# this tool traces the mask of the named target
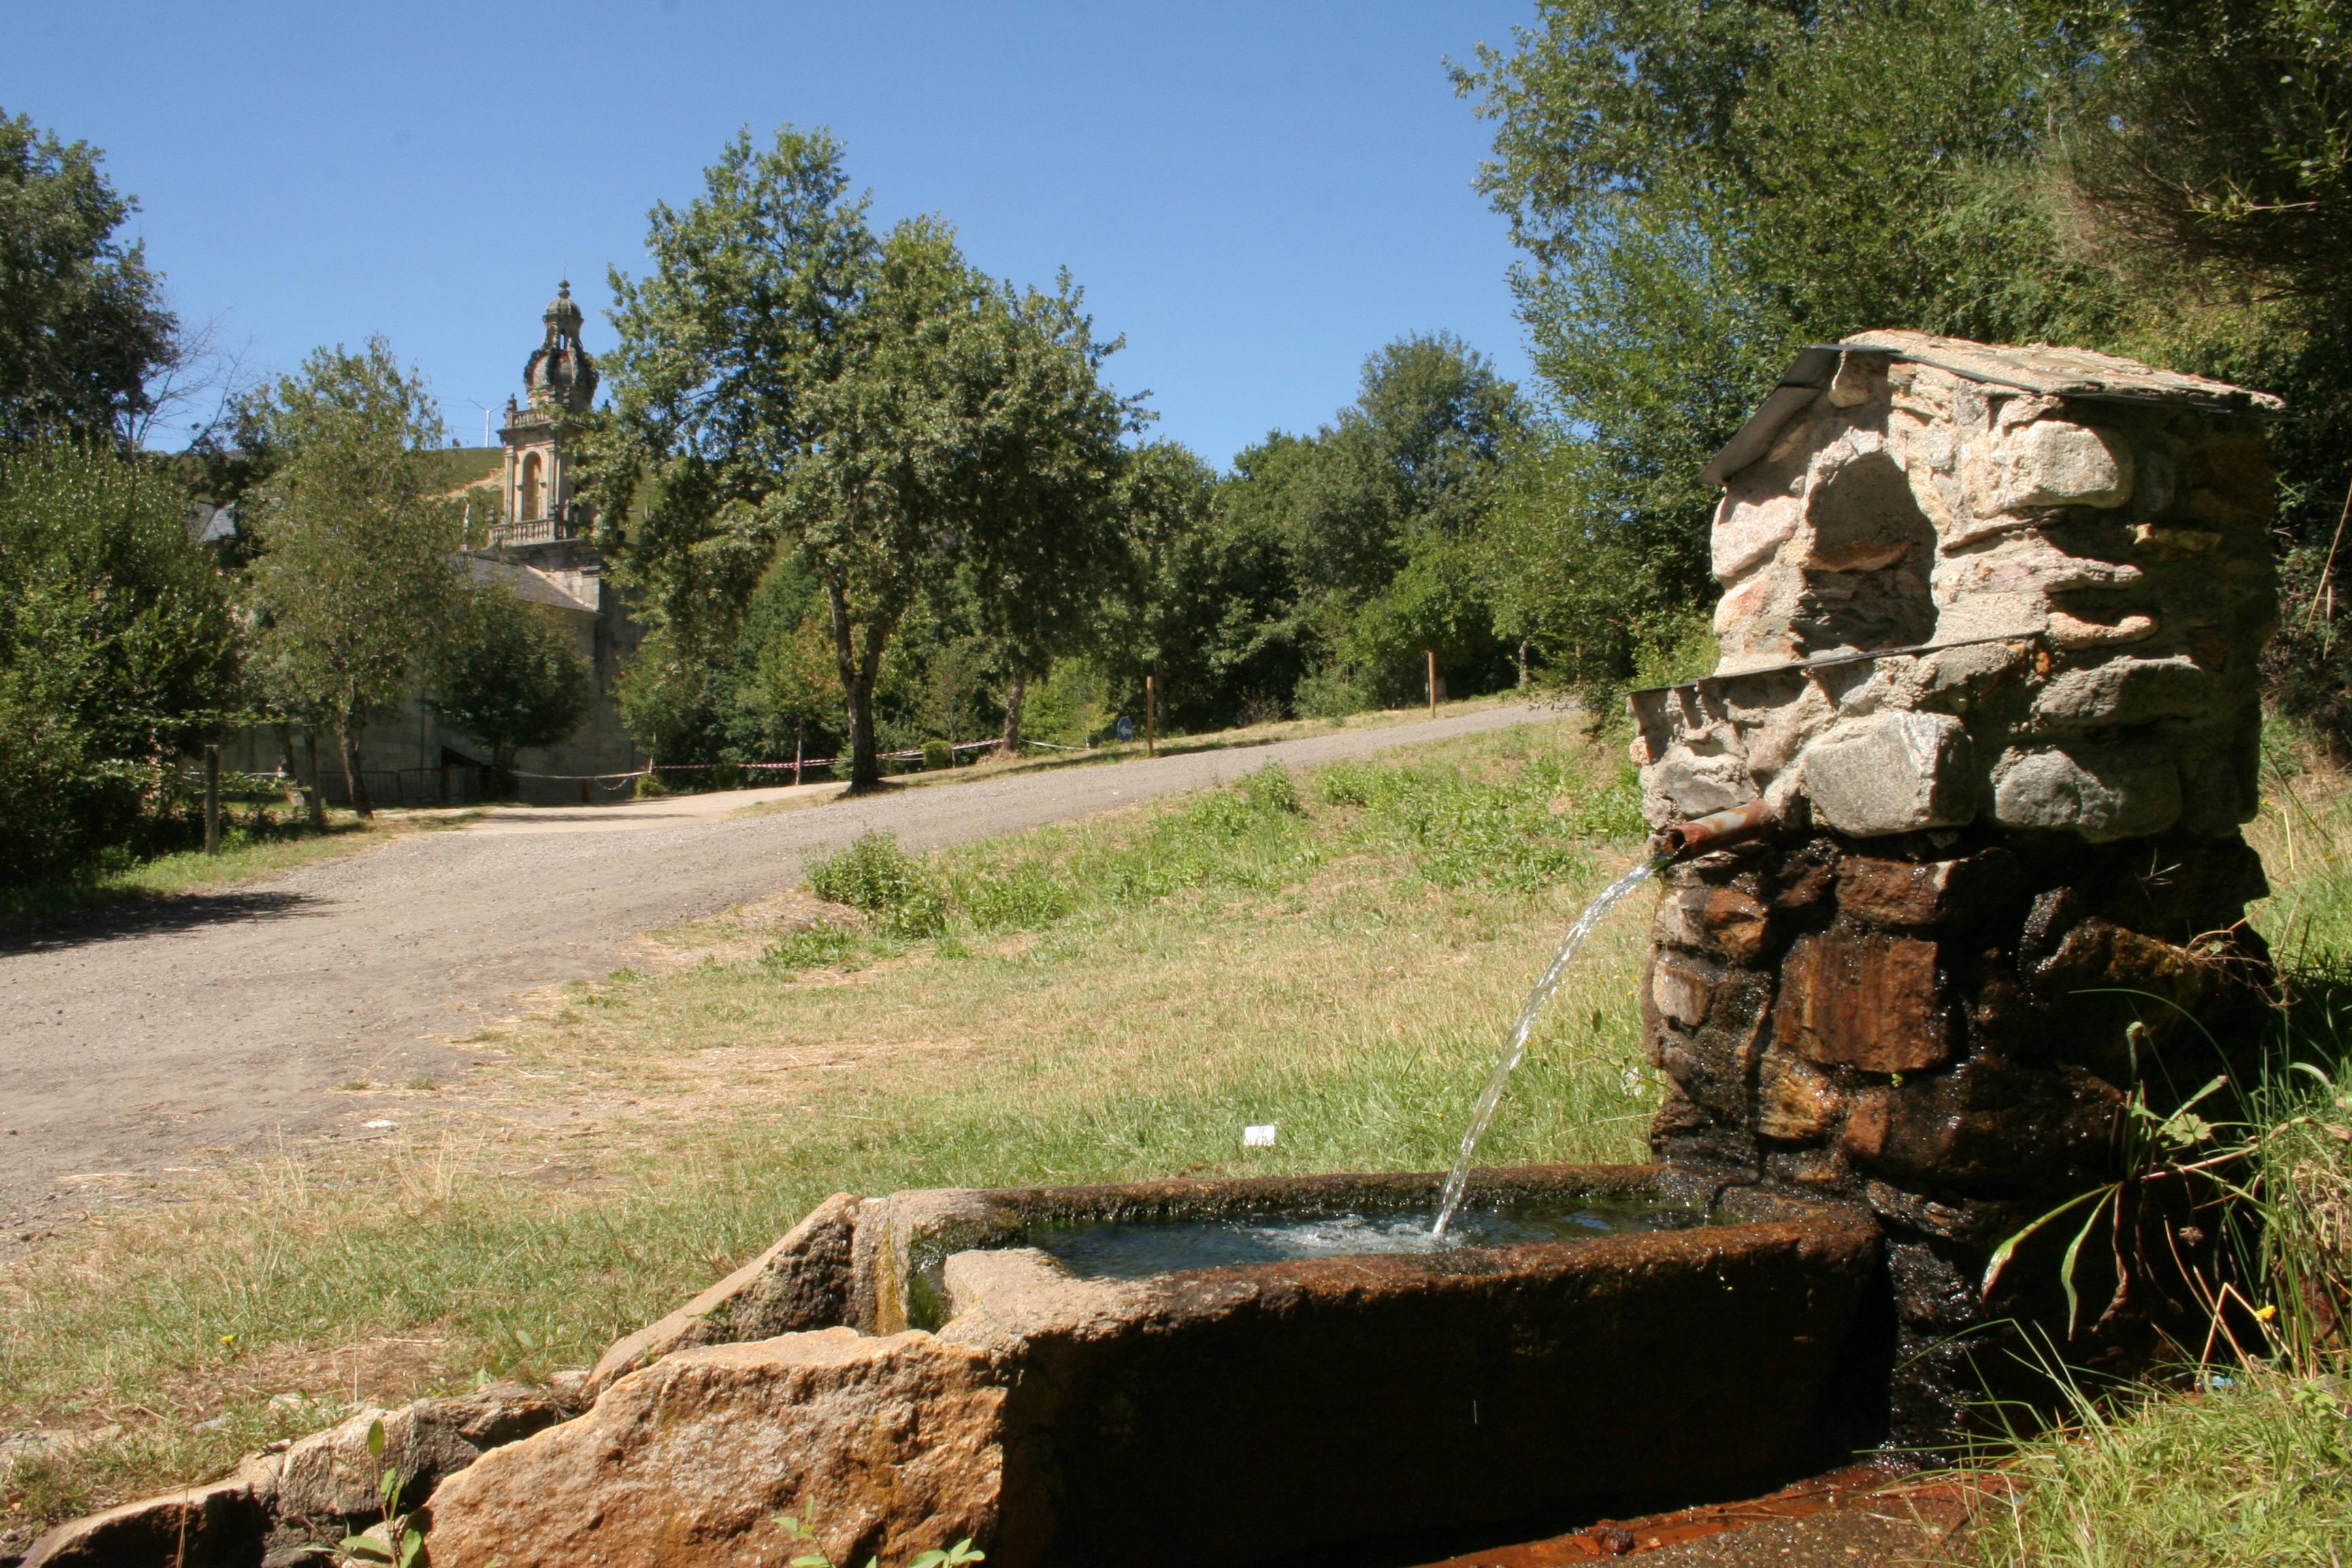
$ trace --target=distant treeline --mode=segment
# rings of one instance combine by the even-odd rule
[[[1801,347],[1877,326],[2095,347],[2283,394],[2295,416],[2275,426],[2284,612],[2266,669],[2273,700],[2352,749],[2352,638],[2336,645],[2352,437],[2352,0],[1866,0],[1827,5],[1777,0],[1543,0],[1513,39],[1454,68],[1456,87],[1495,133],[1479,181],[1523,252],[1513,276],[1537,376],[1520,388],[1444,333],[1402,337],[1367,360],[1358,399],[1311,435],[1273,433],[1226,468],[1149,435],[1149,410],[1116,391],[1077,285],[1015,286],[976,270],[936,217],[875,230],[830,136],[791,129],[725,147],[693,201],[652,213],[644,278],[615,274],[606,401],[579,431],[604,551],[649,636],[622,680],[625,718],[646,748],[668,763],[843,753],[870,784],[881,752],[940,740],[1092,739],[1159,691],[1162,724],[1187,729],[1419,700],[1430,654],[1454,695],[1520,683],[1601,689],[1707,658],[1709,488],[1699,472]],[[47,875],[136,839],[171,758],[256,715],[344,736],[422,683],[504,752],[562,715],[576,679],[530,630],[431,569],[451,521],[412,469],[441,436],[437,411],[383,347],[321,351],[296,375],[226,401],[187,460],[118,473],[204,357],[172,316],[90,149],[0,120],[0,876]],[[249,526],[228,548],[199,546],[168,521],[189,494],[239,497]]]

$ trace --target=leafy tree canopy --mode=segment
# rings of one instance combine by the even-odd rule
[[[0,114],[0,441],[21,442],[43,436],[107,437],[128,447],[152,402],[149,385],[178,359],[176,320],[163,304],[161,280],[146,265],[142,244],[122,244],[116,233],[136,208],[100,172],[100,155],[85,142],[63,143],[26,117]]]
[[[510,776],[519,750],[553,745],[570,737],[586,712],[589,696],[588,668],[562,629],[496,584],[482,584],[463,595],[448,646],[438,665],[431,704],[445,724],[489,746],[496,773]]]
[[[1552,450],[1520,476],[1513,530],[1531,546],[1538,519],[1594,560],[1570,574],[1549,566],[1505,591],[1514,628],[1556,649],[1582,649],[1573,678],[1609,680],[1629,672],[1645,638],[1675,637],[1690,606],[1707,602],[1706,523],[1717,497],[1697,473],[1802,344],[1894,324],[2000,341],[2106,342],[2126,314],[2126,298],[2102,272],[2071,257],[2032,178],[2032,158],[2086,89],[2097,56],[2084,25],[2026,0],[1944,0],[1820,5],[1764,0],[1544,0],[1537,25],[1456,73],[1457,85],[1496,126],[1496,154],[1481,179],[1528,257],[1513,279],[1558,426]],[[1594,588],[1593,571],[1610,574],[1614,588],[1555,596],[1542,586]]]
[[[412,693],[443,651],[460,617],[462,584],[448,558],[458,543],[457,508],[433,492],[419,456],[444,439],[439,414],[420,375],[399,365],[383,338],[360,352],[321,348],[256,401],[248,417],[276,455],[272,474],[254,495],[247,521],[260,545],[249,576],[264,700],[278,712],[325,720],[339,734],[351,800],[363,815],[371,805],[358,765],[359,742],[370,720]]]
[[[184,494],[155,465],[127,460],[104,448],[55,444],[0,456],[0,881],[28,881],[85,867],[104,850],[126,845],[138,830],[156,764],[221,732],[236,717],[239,697],[236,627],[223,587],[204,551],[187,538]]]
[[[604,511],[673,658],[702,669],[720,664],[756,587],[782,550],[824,590],[856,784],[877,780],[873,700],[886,647],[900,621],[924,595],[945,594],[961,573],[982,616],[1017,659],[1037,658],[1067,635],[1109,539],[1106,515],[1136,411],[1098,383],[1104,355],[1066,277],[1055,292],[1018,291],[976,274],[938,219],[910,219],[876,236],[844,179],[838,142],[786,126],[764,151],[740,134],[706,174],[704,195],[682,212],[656,207],[647,241],[655,269],[641,282],[615,271],[614,405],[593,437],[592,466]]]

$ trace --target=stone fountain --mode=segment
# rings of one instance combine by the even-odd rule
[[[2241,919],[2263,872],[2237,829],[2256,809],[2256,660],[2273,610],[2262,397],[2105,356],[1880,332],[1806,353],[1709,470],[1727,489],[1713,536],[1722,662],[1713,676],[1633,697],[1647,813],[1682,858],[1666,874],[1642,1005],[1651,1053],[1675,1087],[1653,1130],[1658,1164],[1475,1172],[1459,1246],[1187,1257],[1167,1237],[1427,1230],[1439,1177],[1391,1174],[833,1197],[737,1274],[609,1350],[583,1384],[419,1403],[385,1422],[438,1568],[786,1563],[808,1549],[778,1518],[790,1510],[836,1563],[904,1559],[971,1535],[998,1568],[1098,1563],[1412,1563],[1633,1510],[1748,1495],[1889,1437],[1944,1438],[1986,1373],[1968,1358],[1998,1322],[2064,1326],[2051,1258],[2024,1253],[1989,1299],[1978,1286],[1993,1248],[2051,1206],[2124,1173],[2127,1100],[2162,1111],[2235,1058],[2255,1030],[2264,952]],[[27,1563],[293,1564],[368,1518],[364,1415],[200,1488],[63,1526]],[[2131,1202],[2115,1259],[2163,1250],[2172,1273],[2092,1265],[2091,1320],[2065,1353],[2129,1357],[2189,1313],[2213,1245],[2194,1211],[2162,1194]],[[1146,1235],[1143,1264],[1096,1245]]]
[[[2172,1195],[2150,1210],[2130,1194],[2123,1243],[2091,1246],[2080,1286],[2095,1334],[2053,1321],[2055,1261],[2028,1258],[1987,1300],[1978,1287],[1996,1247],[2053,1206],[2126,1173],[2134,1094],[2160,1115],[2242,1059],[2257,1031],[2266,954],[2242,911],[2267,890],[2260,860],[2238,831],[2258,810],[2258,658],[2273,622],[2273,481],[2259,426],[2276,400],[2101,354],[1881,331],[1804,353],[1707,472],[1725,488],[1712,535],[1720,665],[1708,678],[1633,695],[1647,816],[1666,830],[1724,812],[1749,844],[1686,859],[1667,874],[1643,1007],[1650,1053],[1675,1085],[1653,1132],[1660,1159],[1858,1204],[1883,1227],[1899,1325],[1896,1428],[1932,1439],[2014,1359],[1979,1353],[1993,1321],[2038,1323],[2070,1361],[2131,1357],[2170,1323],[2200,1324],[2199,1281],[2212,1285],[2211,1233]],[[2136,1251],[2174,1266],[2129,1268]]]

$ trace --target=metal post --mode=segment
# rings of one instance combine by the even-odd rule
[[[1433,721],[1437,716],[1437,683],[1435,656],[1433,649],[1426,651],[1429,716]]]
[[[1154,675],[1146,674],[1146,709],[1147,756],[1156,756],[1156,683]]]
[[[220,850],[219,787],[220,761],[218,744],[207,743],[204,752],[204,851],[208,855],[216,855]]]

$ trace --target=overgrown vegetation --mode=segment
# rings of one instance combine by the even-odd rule
[[[2065,1417],[2056,1428],[1983,1456],[1998,1468],[1974,1537],[1976,1560],[2002,1568],[2111,1568],[2272,1563],[2334,1568],[2352,1531],[2352,797],[2310,737],[2273,725],[2266,773],[2267,811],[2255,830],[2277,889],[2257,918],[2279,961],[2284,997],[2267,1078],[2250,1100],[2244,1122],[2221,1124],[2175,1155],[2209,1162],[2234,1149],[2216,1168],[2243,1208],[2233,1312],[2216,1326],[2212,1344],[2180,1347],[2184,1362],[2206,1358],[2177,1377],[2128,1387],[2070,1383]]]

